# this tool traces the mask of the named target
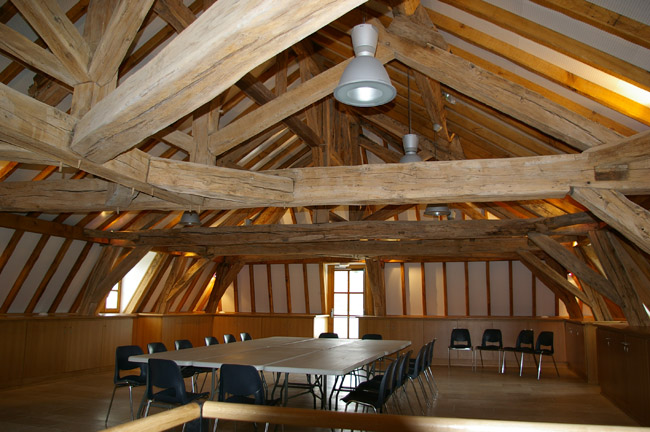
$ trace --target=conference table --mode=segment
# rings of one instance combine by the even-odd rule
[[[328,376],[343,377],[355,370],[410,346],[411,342],[406,340],[374,340],[289,337],[279,336],[232,343],[198,347],[174,351],[169,351],[131,356],[129,360],[143,363],[152,358],[158,358],[172,360],[180,366],[191,366],[212,369],[211,400],[215,395],[217,370],[224,364],[234,364],[251,365],[259,371],[277,374],[278,378],[284,373],[282,402],[286,405],[288,398],[289,374],[322,375],[321,407],[325,408]],[[336,389],[332,388],[329,399],[331,408],[331,397]]]

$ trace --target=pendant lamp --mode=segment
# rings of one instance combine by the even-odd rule
[[[449,216],[451,213],[451,211],[447,205],[441,204],[428,204],[424,212],[425,215],[434,216]]]
[[[417,153],[419,139],[416,134],[411,133],[411,121],[410,98],[410,69],[407,73],[407,87],[408,119],[409,133],[403,136],[403,146],[405,154],[399,161],[401,163],[418,162],[422,161],[421,157]]]
[[[197,213],[193,211],[185,211],[181,217],[180,224],[186,227],[198,226],[201,224],[200,219]]]
[[[347,105],[362,107],[370,107],[382,105],[393,100],[396,95],[396,90],[391,83],[390,79],[382,63],[374,57],[378,39],[378,31],[372,24],[359,24],[353,28],[351,34],[355,57],[348,65],[342,75],[338,85],[333,93],[336,100]]]

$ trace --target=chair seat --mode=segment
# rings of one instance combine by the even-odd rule
[[[376,375],[372,378],[359,384],[356,388],[358,390],[375,392],[379,389],[383,375],[383,374],[379,375]]]
[[[226,398],[223,402],[233,403],[250,404],[255,404],[256,402],[254,398],[252,398],[244,396],[236,395],[237,396],[233,396]]]
[[[554,350],[544,349],[537,349],[533,352],[535,352],[535,354],[549,355],[553,355],[554,354]]]
[[[522,347],[518,349],[515,350],[518,352],[524,353],[527,354],[536,354],[536,350],[533,348],[526,347]]]
[[[346,403],[351,402],[355,402],[368,405],[375,407],[375,409],[379,409],[378,402],[378,396],[377,392],[361,390],[355,390],[345,395],[341,400]]]
[[[491,351],[497,351],[501,349],[501,348],[495,345],[483,346],[479,346],[481,345],[477,346],[474,348],[478,350]]]
[[[136,386],[145,385],[146,383],[146,376],[134,375],[126,375],[128,376],[124,376],[114,382],[116,383],[114,384],[123,386],[125,385]]]
[[[153,394],[153,401],[164,403],[171,404],[178,404],[178,398],[174,389],[169,388]],[[209,392],[198,393],[186,392],[187,398],[189,402],[199,399],[209,397]]]

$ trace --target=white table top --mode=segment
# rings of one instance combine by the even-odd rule
[[[379,358],[396,352],[410,345],[411,341],[397,340],[321,339],[293,337],[273,337],[227,344],[223,344],[150,354],[131,356],[130,360],[136,362],[147,362],[149,358],[161,358],[173,360],[180,366],[192,366],[208,368],[219,368],[224,364],[247,364],[268,372],[300,373],[326,375],[344,375],[355,369]]]

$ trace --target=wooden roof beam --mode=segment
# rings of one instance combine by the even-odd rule
[[[60,8],[57,2],[34,2],[30,0],[14,0],[13,3],[28,22],[45,42],[52,52],[79,83],[89,81],[88,67],[90,62],[90,49],[85,41],[72,22]]]
[[[648,91],[650,90],[650,72],[582,42],[568,37],[534,22],[484,1],[466,2],[458,0],[441,0],[444,2],[496,25],[577,60],[588,65]],[[621,17],[617,14],[616,19]]]
[[[362,0],[318,1],[295,0],[282,2],[245,0],[224,0],[215,3],[145,65],[89,111],[77,125],[71,149],[97,163],[103,163],[130,149],[146,138],[213,99],[231,86],[248,71],[362,3]],[[187,49],[199,43],[202,49]]]
[[[155,246],[193,245],[222,246],[244,244],[255,244],[278,243],[282,244],[315,243],[325,243],[333,241],[378,240],[449,239],[461,239],[503,237],[526,237],[531,230],[552,235],[555,230],[568,226],[587,224],[584,232],[585,236],[588,228],[594,229],[592,217],[586,213],[580,213],[552,218],[544,218],[501,220],[451,220],[434,223],[417,221],[391,221],[377,220],[379,213],[383,219],[407,210],[404,206],[389,206],[365,218],[360,222],[343,222],[319,224],[268,225],[276,221],[268,220],[255,220],[254,225],[185,228],[181,230],[108,231],[85,230],[87,236],[108,239],[112,244],[131,247],[140,245]],[[287,211],[282,208],[269,208],[278,218]],[[259,217],[266,218],[263,212]]]
[[[150,156],[138,150],[123,154],[114,160],[102,165],[91,162],[70,151],[68,146],[76,126],[75,118],[55,108],[33,99],[14,90],[0,83],[0,140],[43,155],[47,158],[54,158],[65,164],[134,189],[171,201],[190,205],[195,202],[191,197],[181,196],[150,185],[144,181]]]
[[[617,133],[585,118],[553,102],[522,87],[468,62],[461,58],[443,50],[424,48],[401,37],[384,32],[379,38],[389,43],[395,54],[397,60],[439,82],[464,93],[472,94],[474,98],[492,107],[524,122],[579,149],[584,149],[618,140],[622,137]]]

